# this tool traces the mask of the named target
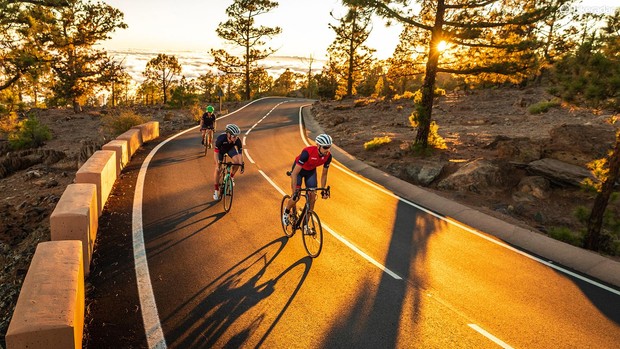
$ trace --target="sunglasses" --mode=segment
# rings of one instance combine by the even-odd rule
[[[331,146],[321,146],[321,148],[326,150],[330,149]]]

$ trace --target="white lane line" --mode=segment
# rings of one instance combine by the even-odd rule
[[[144,328],[147,340],[148,348],[166,349],[167,346],[163,332],[152,287],[145,246],[144,238],[142,208],[142,204],[145,176],[150,162],[158,150],[168,142],[186,133],[196,129],[199,125],[174,135],[158,144],[146,157],[139,171],[136,183],[132,210],[132,240],[134,255],[134,262],[136,274],[140,305]],[[222,119],[237,112],[254,103],[263,99],[263,98],[254,101],[218,119]]]
[[[499,339],[475,324],[468,324],[468,326],[478,332],[492,341],[498,345],[505,349],[512,349],[514,348]]]
[[[249,161],[253,164],[255,163],[251,156],[250,156],[248,151],[245,147],[244,149],[245,157],[247,157]]]

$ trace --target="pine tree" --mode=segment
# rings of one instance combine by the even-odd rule
[[[264,0],[234,0],[233,4],[227,8],[226,13],[229,18],[226,22],[221,22],[216,30],[219,37],[238,46],[242,52],[239,57],[222,49],[212,49],[211,53],[214,58],[213,66],[224,73],[244,77],[244,96],[246,100],[252,99],[251,78],[252,71],[258,68],[257,63],[275,52],[273,48],[262,48],[266,43],[264,38],[270,38],[281,33],[281,27],[256,26],[255,21],[257,16],[268,12],[279,5],[276,1]]]
[[[428,147],[436,77],[439,72],[476,75],[484,79],[496,79],[502,81],[508,78],[519,79],[515,74],[535,67],[537,63],[535,52],[538,43],[534,35],[533,24],[542,21],[556,11],[560,5],[571,0],[491,0],[481,1],[461,0],[448,2],[443,0],[416,2],[403,1],[389,2],[378,0],[343,0],[347,4],[376,10],[375,13],[388,19],[400,22],[404,25],[412,26],[423,32],[427,37],[426,59],[421,102],[412,116],[418,126],[415,141],[416,146],[424,149]],[[440,63],[440,51],[437,46],[443,41],[454,46],[452,59]],[[413,8],[419,4],[421,9]]]
[[[181,73],[182,68],[175,55],[158,54],[158,56],[152,59],[147,63],[146,68],[143,74],[146,78],[155,83],[161,90],[163,98],[163,104],[167,104],[167,92],[175,77]]]
[[[350,6],[345,16],[339,19],[339,26],[329,24],[329,26],[336,34],[334,41],[328,48],[329,56],[329,64],[332,71],[337,73],[341,80],[344,81],[344,90],[342,94],[345,97],[349,97],[355,94],[355,85],[361,80],[363,71],[369,68],[373,61],[372,54],[376,51],[364,45],[372,29],[371,22],[371,11],[360,7]]]

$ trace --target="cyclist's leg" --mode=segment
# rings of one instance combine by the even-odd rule
[[[217,150],[219,149],[215,149],[214,154],[214,187],[215,191],[219,190],[219,185],[220,177],[219,179],[220,173],[220,167],[219,162],[223,160],[223,154],[222,154]]]
[[[207,130],[207,139],[208,143],[212,148],[212,143],[214,131],[214,129],[212,128],[208,129]]]
[[[241,165],[242,163],[242,157],[240,153],[238,152],[236,148],[232,148],[228,153],[228,155],[231,159],[231,162]],[[232,166],[231,173],[231,177],[234,177],[235,173],[239,170],[239,166]]]
[[[302,168],[301,170],[297,176],[296,183],[296,188],[301,188],[303,179],[306,174],[306,173]],[[289,212],[291,208],[295,208],[296,210],[295,206],[297,201],[290,199],[287,205],[286,211]],[[296,167],[294,163],[293,168]],[[292,196],[295,194],[293,193],[290,195]],[[296,199],[299,200],[299,197]]]
[[[312,189],[313,188],[317,188],[317,172],[315,168],[314,170],[310,171],[309,175],[305,178],[305,180],[306,188]],[[316,199],[316,192],[312,190],[309,194],[310,211],[309,213],[313,212]]]
[[[200,129],[201,133],[201,144],[203,144],[204,146],[205,136],[206,129],[202,129],[202,128]]]

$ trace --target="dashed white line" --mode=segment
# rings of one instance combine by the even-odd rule
[[[468,326],[481,334],[500,346],[505,349],[511,349],[514,348],[499,339],[477,325],[475,324],[468,324]]]

